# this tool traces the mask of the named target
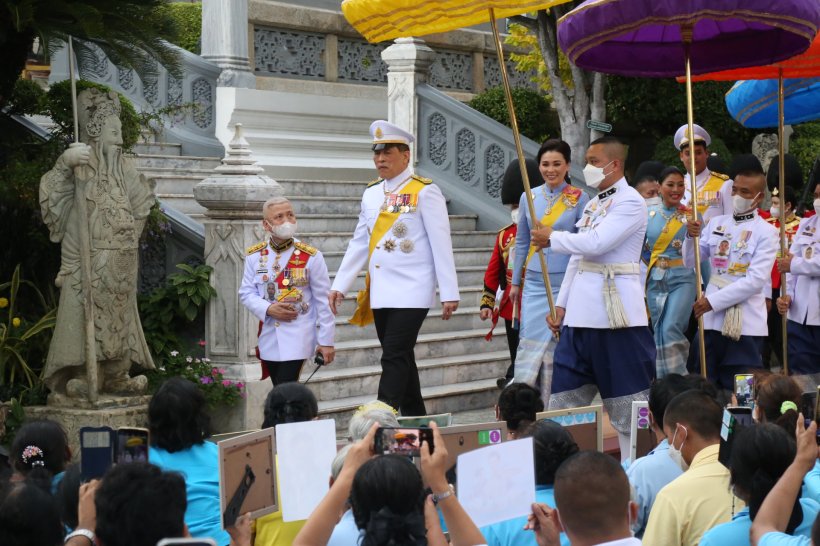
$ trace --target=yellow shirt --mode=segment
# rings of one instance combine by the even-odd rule
[[[277,474],[276,478],[277,492],[277,500],[280,510],[261,517],[255,520],[255,533],[254,546],[291,546],[296,536],[304,525],[307,520],[302,520],[290,522],[285,522],[282,520],[281,501],[281,492],[279,488],[281,482],[278,475],[278,456],[276,459],[276,466]]]
[[[661,489],[651,510],[645,533],[642,539],[643,543],[650,546],[697,546],[703,534],[714,526],[731,520],[733,511],[737,512],[746,505],[731,493],[729,470],[718,461],[719,444],[703,448],[695,457],[689,469],[680,476]]]

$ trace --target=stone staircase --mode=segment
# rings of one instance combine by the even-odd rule
[[[496,378],[502,376],[510,361],[502,324],[491,342],[484,339],[490,323],[480,321],[478,305],[483,284],[483,276],[496,233],[476,230],[477,215],[450,215],[454,254],[462,303],[449,321],[442,321],[439,303],[431,310],[422,327],[416,347],[416,356],[423,393],[429,413],[456,412],[492,407],[497,398]],[[336,360],[332,365],[317,372],[309,382],[319,400],[320,413],[336,419],[338,426],[345,427],[350,414],[360,405],[375,398],[381,371],[379,363],[381,352],[374,326],[360,328],[347,323],[355,308],[355,291],[364,287],[364,275],[362,271],[344,301],[336,321]],[[325,257],[332,278],[335,274],[356,225],[364,183],[360,181],[312,180],[277,180],[293,204],[298,218],[299,238],[319,248]],[[164,205],[172,207],[198,221],[205,211],[193,198],[191,189],[220,163],[218,158],[180,156],[180,146],[172,144],[138,145],[135,151],[138,168],[156,182],[156,194]],[[302,381],[316,368],[311,365],[305,367]]]

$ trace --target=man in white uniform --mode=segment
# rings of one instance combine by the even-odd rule
[[[618,431],[622,457],[628,457],[632,400],[647,400],[650,385],[655,377],[656,347],[649,328],[639,264],[648,218],[645,200],[624,178],[626,147],[617,138],[609,136],[595,140],[587,150],[584,174],[587,185],[599,192],[585,207],[576,233],[554,231],[548,227],[533,231],[532,240],[541,247],[550,245],[554,252],[572,255],[556,302],[557,320],[547,319],[553,331],[560,331],[560,338],[555,350],[550,409],[561,409],[588,405],[599,390],[614,428]]]
[[[734,391],[734,374],[762,367],[761,345],[768,333],[767,316],[764,289],[770,281],[778,240],[777,230],[758,215],[757,209],[765,194],[766,180],[759,162],[752,154],[735,158],[732,170],[735,175],[732,188],[733,213],[713,217],[703,229],[704,221],[688,222],[682,253],[686,267],[694,267],[694,242],[692,237],[699,236],[701,259],[710,261],[711,273],[704,295],[694,305],[695,318],[703,316],[704,321],[707,374],[710,380],[725,391]],[[697,368],[699,338],[695,337],[688,360],[690,369]]]
[[[297,228],[296,217],[290,202],[281,196],[267,200],[263,207],[263,226],[271,238],[247,249],[243,279],[238,293],[240,300],[260,322],[257,355],[262,363],[263,379],[269,376],[275,386],[285,382],[298,380],[304,361],[320,353],[325,365],[334,360],[334,318],[327,301],[330,283],[326,264],[322,255],[317,249],[294,238]]]
[[[690,154],[695,153],[696,180],[698,203],[698,212],[707,224],[714,216],[732,213],[732,182],[726,174],[711,171],[707,166],[707,162],[710,156],[708,148],[711,143],[711,137],[707,131],[698,125],[694,124],[694,139],[690,139],[688,135],[688,125],[681,126],[674,135],[674,145],[680,152],[679,157],[686,171],[685,180],[685,192],[681,203],[687,206],[691,201]],[[694,146],[690,146],[690,140],[694,140]]]
[[[426,415],[414,354],[414,347],[422,324],[434,301],[437,284],[442,305],[442,319],[447,321],[458,306],[459,297],[446,202],[439,188],[429,180],[415,175],[410,164],[410,144],[415,140],[412,135],[390,123],[378,120],[369,127],[373,142],[374,162],[380,177],[369,184],[363,195],[359,221],[333,283],[329,297],[330,307],[336,313],[337,307],[361,270],[366,267],[366,288],[357,295],[358,307],[350,322],[362,326],[374,321],[383,352],[381,360],[382,372],[378,394],[378,399],[400,410],[403,415]]]

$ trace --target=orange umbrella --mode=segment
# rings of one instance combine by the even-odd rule
[[[820,33],[805,52],[792,58],[769,65],[736,69],[703,74],[692,77],[693,81],[721,81],[778,79],[778,105],[779,169],[779,192],[781,196],[785,195],[784,126],[784,78],[810,78],[820,76]],[[788,374],[787,344],[787,315],[782,315],[782,352],[783,358],[782,365],[784,374]],[[785,256],[788,252],[785,228],[785,207],[781,207],[779,222],[780,226],[780,237],[781,255]],[[781,281],[780,290],[781,296],[786,296],[786,285],[785,274],[781,273]],[[684,80],[678,78],[679,82]]]

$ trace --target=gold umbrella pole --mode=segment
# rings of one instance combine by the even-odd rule
[[[512,98],[511,89],[504,59],[503,48],[493,8],[489,8],[489,16],[493,32],[507,105],[515,144],[530,217],[534,228],[538,223],[535,212],[530,183],[528,178],[525,160]],[[542,251],[535,252],[539,257],[550,313],[553,320],[557,318],[552,292],[551,284],[549,279],[546,259]]]
[[[778,81],[778,128],[779,150],[779,173],[780,215],[779,221],[780,237],[780,256],[785,257],[789,251],[786,236],[785,177],[785,160],[784,123],[784,82],[782,69],[780,67]],[[788,376],[787,337],[787,314],[781,316],[782,356],[782,373]],[[786,273],[780,273],[780,297],[786,296]]]
[[[690,52],[691,54],[692,26],[682,26],[681,31],[685,52],[685,65],[688,131],[689,139],[689,166],[691,189],[691,198],[690,205],[692,209],[691,220],[697,222],[697,211],[698,207],[695,158],[694,147],[694,122]],[[703,316],[701,315],[698,320],[699,358],[701,375],[707,378],[705,343],[705,336]],[[703,296],[701,268],[701,256],[698,237],[693,238],[695,259],[696,287],[697,300],[700,300]]]

